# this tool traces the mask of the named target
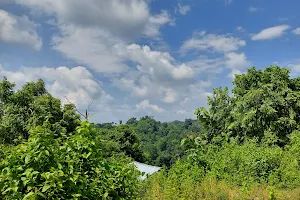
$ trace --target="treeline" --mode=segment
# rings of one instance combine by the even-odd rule
[[[131,118],[124,124],[129,126],[133,130],[137,136],[138,140],[136,143],[141,143],[134,146],[140,146],[138,151],[143,153],[138,156],[134,156],[135,160],[146,163],[152,165],[169,167],[179,159],[183,157],[185,149],[181,144],[182,139],[186,136],[199,134],[201,131],[201,126],[199,120],[186,119],[185,121],[161,122],[156,120],[152,117],[146,116],[139,119]],[[114,123],[99,123],[94,125],[101,129],[115,129],[118,125]],[[124,126],[121,121],[120,126]]]

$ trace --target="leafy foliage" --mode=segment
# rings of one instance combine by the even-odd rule
[[[130,160],[123,156],[108,151],[106,141],[100,138],[96,129],[92,127],[89,123],[85,122],[77,129],[76,134],[57,138],[57,134],[51,130],[51,124],[47,121],[41,126],[36,127],[30,131],[30,136],[28,141],[13,148],[10,155],[6,156],[0,165],[0,198],[3,199],[98,199],[131,199],[136,195],[138,183],[138,173],[133,166],[129,164]]]
[[[208,98],[209,109],[201,108],[197,109],[195,113],[205,129],[205,135],[202,137],[209,142],[218,142],[233,137],[242,142],[247,138],[258,138],[259,141],[266,142],[270,144],[277,144],[284,147],[289,141],[289,135],[294,131],[299,130],[300,116],[300,78],[291,79],[289,76],[289,70],[275,66],[271,66],[263,70],[257,70],[253,67],[248,70],[248,73],[236,76],[233,83],[235,87],[232,91],[232,97],[229,96],[227,87],[224,89],[218,88],[213,91],[213,96]]]
[[[172,166],[170,170],[163,170],[146,181],[141,196],[145,199],[274,199],[299,199],[300,178],[300,133],[299,129],[300,111],[300,86],[299,78],[291,79],[289,75],[289,70],[275,66],[271,66],[262,71],[251,67],[246,74],[236,75],[234,82],[234,87],[231,95],[228,88],[215,88],[212,97],[208,98],[208,109],[201,107],[194,112],[201,123],[202,129],[201,133],[196,135],[188,135],[181,141],[186,150],[186,156]]]
[[[14,91],[15,84],[11,83],[5,78],[0,83],[0,143],[9,144],[18,144],[21,138],[27,140],[29,136],[29,130],[36,126],[43,125],[44,121],[48,120],[51,125],[51,130],[59,132],[69,133],[75,131],[75,129],[80,123],[80,116],[76,113],[74,105],[67,104],[62,108],[60,100],[53,97],[46,91],[44,82],[40,79],[36,82],[30,82],[24,85],[21,90]]]
[[[161,166],[165,165],[169,168],[176,160],[184,155],[184,149],[181,145],[182,138],[186,135],[192,135],[199,134],[201,130],[200,122],[197,120],[187,119],[183,122],[179,121],[165,122],[156,121],[153,117],[146,116],[139,119],[131,118],[124,124],[117,125],[113,123],[107,123],[95,124],[96,127],[100,128],[100,133],[107,136],[111,140],[117,141],[121,145],[121,150],[126,152],[127,155],[138,161],[147,163],[151,165]]]
[[[102,136],[105,140],[115,142],[117,146],[115,149],[119,149],[117,151],[121,153],[121,152],[137,161],[142,162],[144,161],[144,156],[141,149],[139,140],[133,129],[127,125],[121,125],[117,126],[107,127],[103,129],[100,129],[98,134]],[[99,124],[98,126],[95,127],[99,127]]]
[[[287,196],[299,197],[290,190],[294,190],[299,196],[300,178],[300,168],[299,155],[300,151],[299,144],[299,133],[293,133],[291,137],[291,144],[284,149],[278,147],[262,146],[253,141],[247,141],[241,146],[233,140],[230,143],[224,142],[221,147],[213,144],[207,145],[201,148],[201,145],[194,149],[189,151],[189,155],[185,158],[173,165],[169,171],[164,170],[150,177],[144,184],[144,188],[140,194],[143,199],[240,199],[253,199],[257,198],[272,199],[271,196],[275,199],[294,199]],[[261,190],[259,194],[256,190]]]

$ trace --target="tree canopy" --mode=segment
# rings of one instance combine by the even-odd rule
[[[23,139],[27,140],[29,136],[29,130],[33,127],[43,125],[44,121],[49,121],[52,127],[51,130],[55,130],[59,132],[63,132],[67,133],[74,132],[76,127],[80,124],[80,116],[76,113],[75,106],[71,104],[61,105],[61,101],[47,92],[44,81],[40,79],[36,82],[32,82],[26,83],[20,90],[14,90],[15,84],[8,81],[6,77],[0,83],[0,143],[5,143],[14,144],[18,143],[18,139]]]
[[[228,88],[218,88],[213,91],[213,96],[208,98],[208,110],[203,107],[197,109],[195,113],[205,129],[201,137],[209,142],[217,142],[226,138],[233,137],[242,142],[246,138],[256,138],[260,141],[267,142],[271,144],[277,144],[284,147],[289,141],[289,135],[300,128],[300,78],[290,78],[289,71],[290,70],[276,66],[271,66],[263,70],[258,70],[254,67],[249,69],[246,74],[237,75],[233,81],[234,87],[232,91],[232,95],[229,94]]]

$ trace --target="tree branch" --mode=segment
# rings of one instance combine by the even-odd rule
[[[75,104],[70,101],[66,96],[64,96],[69,103],[74,105],[76,110],[79,114],[85,118],[87,117],[81,113],[77,108]]]

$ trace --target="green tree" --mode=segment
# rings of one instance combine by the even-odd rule
[[[201,135],[209,141],[213,141],[217,142],[225,138],[233,137],[240,141],[244,141],[245,138],[258,138],[259,141],[269,141],[270,144],[276,144],[283,146],[289,142],[289,135],[294,131],[299,130],[300,126],[300,101],[299,78],[293,79],[290,78],[288,69],[277,67],[279,66],[271,66],[263,70],[257,70],[255,67],[248,69],[247,74],[237,75],[233,81],[234,87],[232,91],[232,97],[229,96],[227,88],[223,89],[219,88],[214,90],[213,96],[208,98],[209,109],[201,108],[197,109],[195,113],[205,129],[205,134]]]
[[[141,148],[144,155],[147,163],[160,166],[166,165],[168,167],[175,163],[178,158],[182,157],[184,153],[184,149],[181,145],[181,140],[184,135],[191,134],[199,134],[201,130],[200,122],[197,120],[188,119],[183,122],[179,121],[167,122],[161,122],[157,121],[152,117],[146,116],[142,117],[138,120],[134,118],[129,119],[126,124],[130,125],[135,131],[139,139],[141,144]]]
[[[31,82],[27,83],[20,89],[16,91],[13,90],[15,85],[5,78],[0,83],[0,142],[7,144],[16,144],[20,142],[19,138],[27,140],[29,136],[29,130],[33,127],[41,125],[47,120],[52,124],[52,130],[57,129],[58,132],[64,131],[69,133],[75,131],[75,129],[80,123],[80,116],[76,113],[74,105],[66,105],[62,108],[60,100],[50,95],[45,88],[45,83],[40,79],[36,82]]]
[[[120,125],[113,128],[107,129],[102,129],[99,131],[102,136],[107,140],[109,141],[113,141],[117,143],[120,151],[126,153],[124,154],[138,161],[143,162],[144,160],[144,156],[141,149],[140,142],[136,134],[132,128],[130,126],[126,125]]]

